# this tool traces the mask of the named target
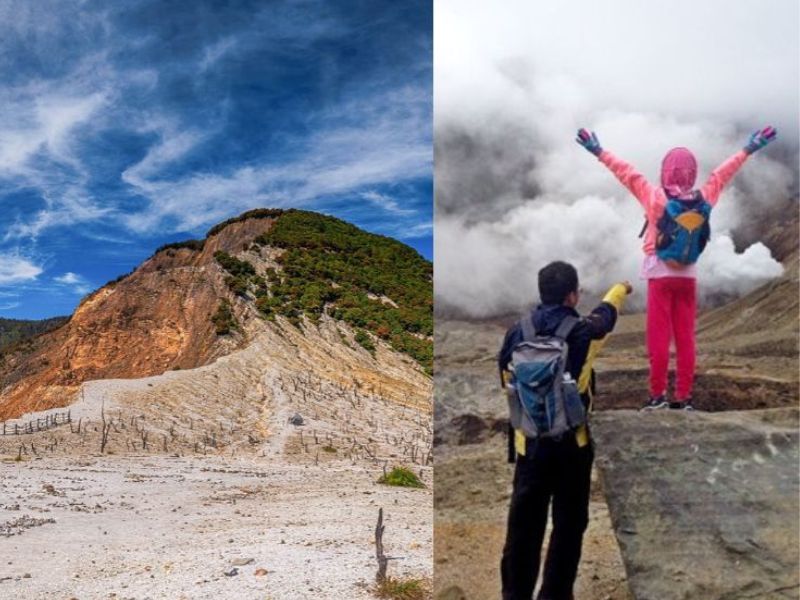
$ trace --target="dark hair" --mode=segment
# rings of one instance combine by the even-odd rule
[[[547,265],[538,272],[538,287],[542,304],[562,304],[566,298],[570,293],[578,290],[578,275],[576,270],[571,264],[561,261],[556,261]]]

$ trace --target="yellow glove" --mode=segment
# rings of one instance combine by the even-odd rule
[[[632,293],[632,288],[630,283],[626,282],[616,284],[611,287],[603,298],[603,302],[606,302],[610,304],[620,311],[628,294]]]

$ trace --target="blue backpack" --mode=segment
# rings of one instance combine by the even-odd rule
[[[530,315],[520,321],[523,337],[513,350],[510,368],[512,376],[507,388],[511,427],[522,431],[527,438],[549,438],[560,439],[562,435],[586,423],[587,419],[586,411],[577,388],[577,383],[566,369],[568,346],[566,339],[579,320],[576,316],[566,316],[553,335],[541,335],[536,330]]]
[[[685,266],[695,263],[705,248],[710,237],[710,230],[709,219],[712,207],[702,196],[698,191],[693,200],[682,200],[674,198],[668,198],[663,214],[657,223],[656,254],[662,261],[673,266]]]

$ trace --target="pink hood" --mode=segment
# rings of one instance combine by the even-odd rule
[[[661,185],[670,197],[683,197],[691,194],[697,175],[697,163],[695,157],[691,151],[683,147],[677,147],[669,151],[662,161],[661,178]]]

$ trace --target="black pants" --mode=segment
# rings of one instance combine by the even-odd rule
[[[553,527],[544,568],[543,583],[538,598],[542,600],[570,600],[580,558],[583,534],[587,526],[591,470],[594,455],[591,443],[579,449],[572,435],[560,441],[540,440],[537,444],[529,441],[526,455],[517,458],[505,545],[501,565],[503,600],[531,600],[539,572],[540,558],[550,502],[552,498]]]

